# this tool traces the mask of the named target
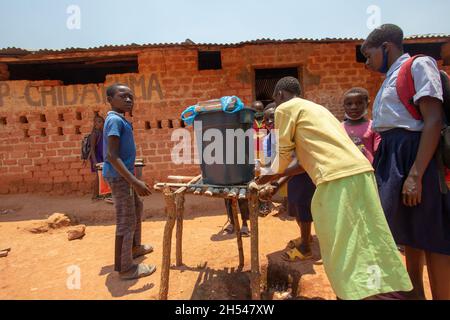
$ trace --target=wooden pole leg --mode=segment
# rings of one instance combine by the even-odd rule
[[[238,270],[242,272],[244,265],[244,258],[243,245],[239,221],[238,216],[238,202],[236,198],[232,198],[232,212],[234,224],[234,228],[236,233],[239,255],[239,265]]]
[[[261,300],[260,284],[261,278],[260,272],[259,259],[259,244],[258,221],[258,198],[256,190],[250,190],[249,201],[250,220],[251,232],[251,291],[253,300]]]
[[[183,230],[184,208],[184,204],[185,200],[184,193],[181,193],[176,195],[176,200],[175,198],[176,204],[176,266],[179,267],[183,265],[182,258],[182,238]]]
[[[172,234],[175,223],[176,215],[176,210],[175,195],[171,192],[170,188],[166,186],[164,189],[164,197],[166,205],[166,209],[167,219],[164,231],[163,246],[162,263],[161,278],[159,296],[160,300],[167,300],[169,287],[170,260],[171,256],[171,246]]]

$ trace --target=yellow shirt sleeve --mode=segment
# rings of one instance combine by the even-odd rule
[[[295,149],[295,134],[296,128],[295,117],[286,110],[281,109],[277,109],[275,113],[275,128],[279,134],[277,135],[278,141],[278,151],[271,167],[271,171],[274,173],[283,173],[292,161],[292,153]]]

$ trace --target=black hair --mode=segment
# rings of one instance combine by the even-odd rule
[[[106,93],[107,97],[109,97],[113,98],[117,91],[119,87],[128,87],[127,85],[120,83],[114,83],[107,88]]]
[[[381,46],[384,42],[390,42],[394,44],[397,48],[402,49],[403,47],[404,34],[401,28],[396,25],[392,24],[384,24],[379,27],[373,30],[369,35],[363,44],[362,49],[367,48],[377,48]]]
[[[276,85],[275,87],[274,94],[278,91],[286,91],[290,93],[294,94],[298,96],[301,96],[301,87],[299,81],[294,77],[285,77],[281,79],[280,79]]]
[[[274,109],[276,108],[276,104],[273,102],[271,103],[269,103],[264,109],[264,111],[266,111],[270,109]]]
[[[261,101],[257,100],[258,101],[254,101],[251,106],[251,107],[256,110],[256,109],[255,105],[260,104],[258,105],[262,105],[264,111],[264,105]]]
[[[355,87],[350,89],[344,93],[344,97],[350,94],[358,94],[362,96],[366,99],[367,103],[369,100],[369,94],[368,90],[365,89],[361,87]]]
[[[93,125],[92,132],[96,131],[95,130],[95,121],[97,118],[102,119],[103,123],[105,122],[105,119],[96,112],[93,118]]]

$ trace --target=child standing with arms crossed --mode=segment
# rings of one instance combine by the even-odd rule
[[[134,104],[134,96],[132,92],[127,86],[120,84],[114,84],[107,88],[107,99],[113,111],[108,112],[103,131],[104,157],[103,176],[110,186],[112,191],[116,212],[115,270],[119,272],[120,278],[126,280],[135,279],[151,275],[156,269],[154,265],[134,264],[133,259],[154,251],[151,245],[141,245],[141,218],[144,205],[138,196],[147,196],[151,194],[149,186],[144,182],[137,179],[134,174],[134,167],[136,152],[132,126],[124,116],[126,112],[131,112]]]
[[[330,282],[337,296],[342,299],[362,299],[384,293],[412,290],[412,285],[397,249],[382,209],[371,164],[351,141],[339,121],[324,107],[300,98],[301,93],[299,81],[292,77],[285,77],[277,83],[273,97],[278,107],[275,113],[275,128],[279,130],[279,151],[271,168],[263,171],[258,183],[263,184],[269,182],[286,169],[291,162],[294,149],[300,164],[312,179],[316,187],[311,207],[316,231],[320,244],[324,267]]]
[[[429,57],[419,57],[412,63],[411,70],[416,94],[413,101],[421,115],[421,119],[414,118],[402,103],[396,89],[401,66],[410,60],[410,55],[403,52],[403,32],[397,25],[385,24],[374,30],[365,41],[361,50],[367,60],[366,65],[370,69],[387,75],[375,101],[373,111],[373,128],[380,133],[382,138],[379,150],[375,158],[374,164],[382,205],[394,237],[398,245],[404,245],[407,269],[414,286],[414,291],[410,298],[424,299],[423,278],[424,261],[426,260],[433,299],[444,300],[450,299],[450,193],[444,194],[440,193],[438,166],[435,156],[443,123],[443,93],[441,80],[436,61]]]

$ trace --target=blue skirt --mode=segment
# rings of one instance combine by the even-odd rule
[[[380,134],[382,139],[374,161],[375,173],[382,205],[389,225],[395,240],[398,244],[439,254],[450,255],[450,193],[445,195],[440,192],[437,161],[433,158],[425,172],[422,182],[422,203],[414,208],[403,205],[402,196],[403,185],[416,158],[420,141],[421,132],[413,132],[402,129],[393,129]]]
[[[310,178],[308,174],[304,173],[293,177],[289,180],[288,185],[288,205],[289,211],[292,216],[296,217],[297,221],[304,222],[312,222],[311,203],[316,187]]]

